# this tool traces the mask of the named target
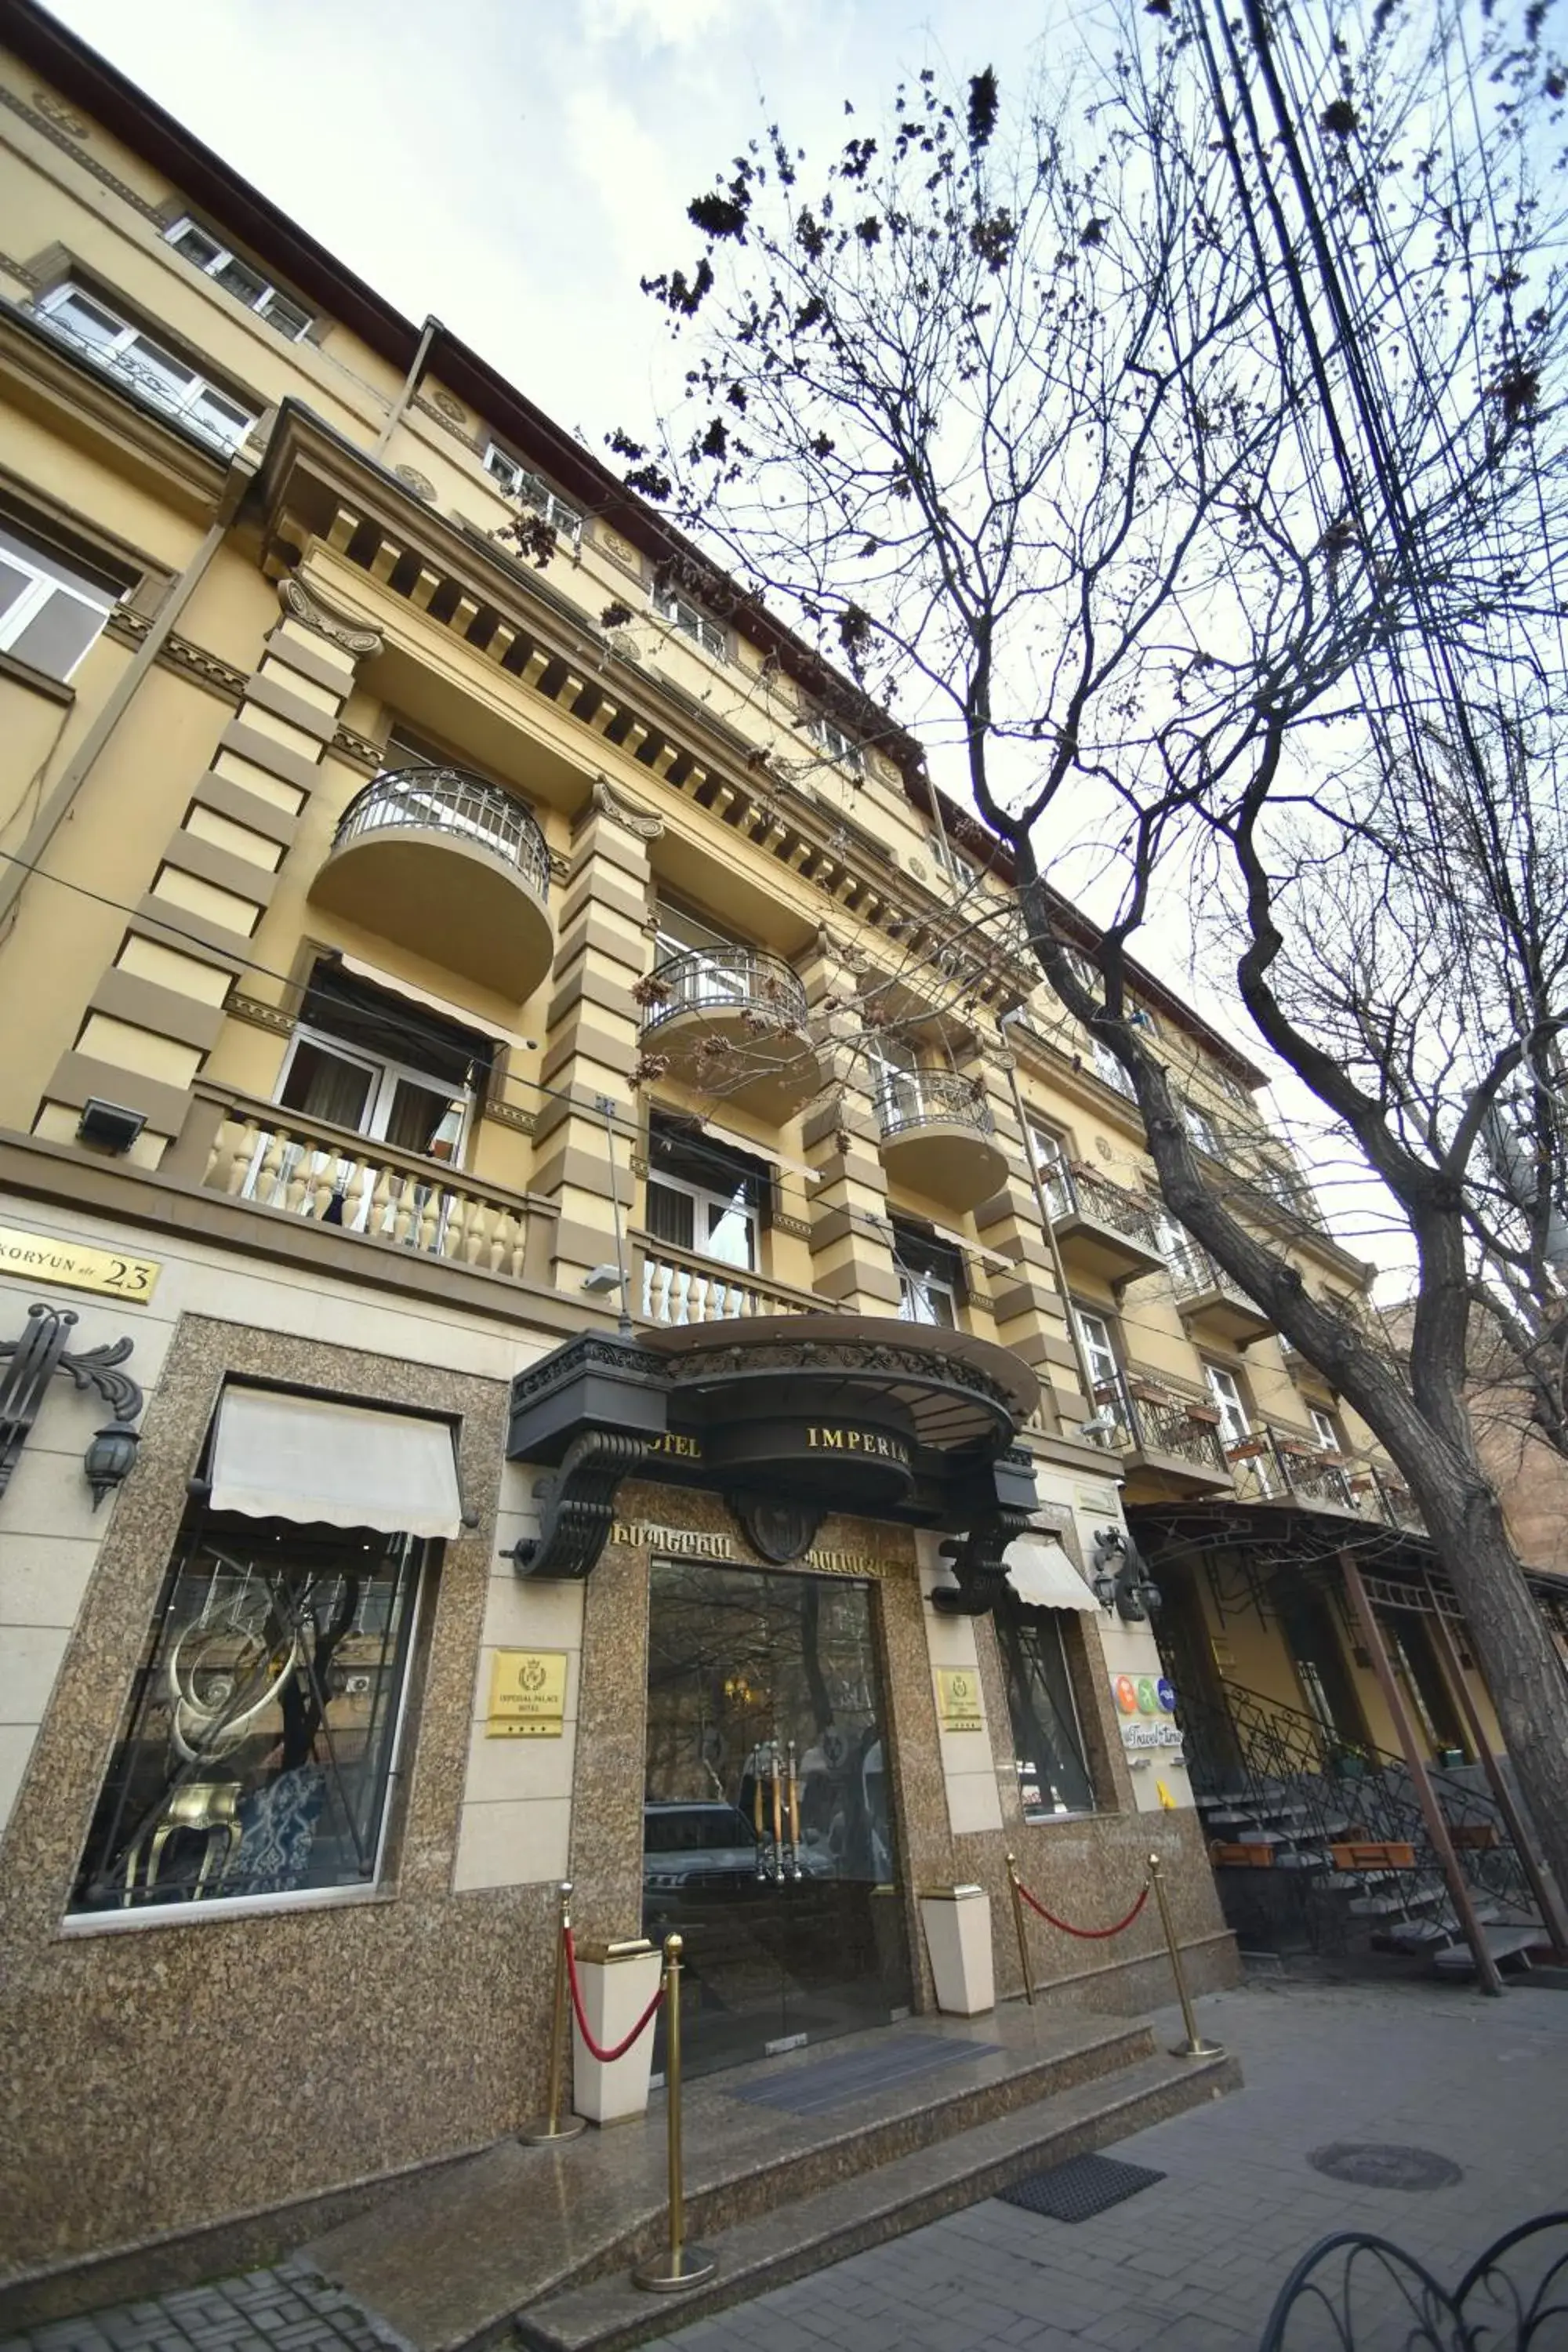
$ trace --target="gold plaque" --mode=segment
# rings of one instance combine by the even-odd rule
[[[984,1728],[980,1680],[977,1669],[938,1669],[936,1674],[940,1723],[942,1728],[950,1732],[980,1731]]]
[[[559,1738],[563,1736],[568,1654],[503,1649],[494,1654],[485,1733],[488,1738]]]
[[[142,1305],[150,1301],[161,1267],[161,1261],[59,1240],[7,1226],[0,1226],[0,1272],[38,1284],[53,1284],[117,1297]]]

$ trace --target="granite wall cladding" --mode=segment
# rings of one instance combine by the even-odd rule
[[[488,2142],[537,2108],[542,2096],[553,1904],[545,1886],[453,1896],[449,1891],[505,1425],[505,1385],[206,1318],[183,1318],[148,1413],[138,1468],[115,1502],[114,1517],[0,1856],[0,2131],[4,2134],[0,2278],[280,2203]],[[480,1524],[449,1545],[427,1592],[394,1806],[394,1838],[382,1886],[344,1905],[236,1917],[216,1906],[119,1932],[62,1934],[60,1925],[82,1843],[219,1387],[228,1371],[457,1417],[461,1491]]]

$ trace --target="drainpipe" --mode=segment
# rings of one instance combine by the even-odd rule
[[[1022,1131],[1025,1154],[1066,1316],[1068,1334],[1086,1402],[1092,1416],[1094,1410],[1094,1379],[1076,1321],[1067,1276],[1037,1162],[1030,1145],[1030,1122],[1018,1082],[1016,1066],[1009,1051],[1007,1057],[1007,1076],[1016,1116]],[[1020,1017],[1023,1007],[1016,1007],[998,1020],[998,1029],[1005,1048],[1007,1024]]]
[[[235,513],[255,473],[255,463],[236,458],[226,478],[213,521],[184,572],[172,583],[146,634],[34,821],[20,848],[0,871],[0,941],[9,935],[15,922],[19,898],[32,873],[40,864],[94,766],[110,741],[224,541]]]
[[[440,329],[440,322],[433,316],[427,316],[411,366],[372,451],[373,457],[379,462],[384,458],[394,433],[406,414],[416,392],[426,364],[434,337]]]

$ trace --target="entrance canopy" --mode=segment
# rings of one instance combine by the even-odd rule
[[[964,1609],[990,1605],[1004,1580],[1000,1548],[1025,1531],[1035,1499],[1032,1463],[1014,1441],[1039,1399],[1037,1375],[1011,1351],[952,1330],[883,1318],[816,1314],[707,1323],[658,1330],[636,1339],[606,1333],[583,1335],[517,1377],[512,1392],[509,1458],[563,1465],[540,1542],[519,1549],[520,1573],[585,1576],[607,1537],[619,1478],[637,1473],[721,1492],[742,1514],[785,1496],[802,1526],[813,1528],[829,1510],[873,1514],[968,1533],[953,1559]],[[973,1546],[985,1528],[984,1564]]]

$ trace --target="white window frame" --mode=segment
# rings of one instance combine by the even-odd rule
[[[1332,1415],[1322,1408],[1309,1403],[1309,1413],[1319,1445],[1323,1451],[1342,1454],[1345,1452],[1344,1441],[1334,1422]]]
[[[306,339],[316,320],[302,306],[261,275],[243,256],[229,248],[200,221],[187,214],[165,231],[165,239],[187,264],[221,285],[220,271],[231,264],[258,280],[258,292],[252,299],[226,285],[222,289],[274,328],[286,340],[296,342]],[[215,248],[212,259],[203,262],[181,247],[180,239],[192,233]],[[281,316],[278,305],[298,315],[301,322],[297,327]]]
[[[30,552],[28,542],[8,525],[8,519],[0,516],[0,563],[26,574],[29,583],[0,617],[0,651],[9,651],[57,595],[98,613],[100,625],[64,673],[60,682],[68,682],[96,643],[108,618],[120,599],[111,590],[79,578],[68,581],[44,567],[44,550]],[[70,568],[61,558],[52,558],[63,572]]]
[[[1072,1215],[1077,1206],[1070,1169],[1069,1153],[1067,1139],[1030,1119],[1026,1124],[1027,1144],[1033,1165],[1053,1219]]]
[[[405,1082],[463,1106],[462,1125],[448,1159],[431,1160],[432,1169],[460,1171],[473,1124],[475,1104],[473,1088],[450,1086],[426,1070],[353,1046],[331,1032],[300,1023],[293,1032],[279,1077],[275,1100],[283,1108],[283,1092],[301,1044],[309,1045],[367,1073],[373,1081],[361,1125],[354,1130],[368,1142],[385,1142],[399,1083]]]
[[[936,1274],[905,1265],[899,1255],[905,1237],[895,1229],[893,1236],[893,1258],[900,1284],[899,1319],[906,1322],[956,1330],[962,1328],[959,1314],[961,1301],[958,1284]],[[944,1301],[948,1310],[945,1317],[926,1310],[936,1298]],[[908,1237],[913,1243],[921,1237],[912,1234]]]
[[[1219,1437],[1226,1450],[1246,1443],[1255,1434],[1249,1412],[1235,1373],[1228,1369],[1205,1360],[1204,1370],[1211,1401],[1221,1416]]]
[[[1218,1125],[1211,1113],[1188,1098],[1184,1098],[1182,1105],[1183,1118],[1189,1139],[1196,1148],[1213,1159],[1223,1160],[1223,1146]]]
[[[1133,1080],[1104,1040],[1095,1039],[1093,1045],[1096,1075],[1102,1083],[1136,1106],[1136,1094]]]
[[[654,613],[693,641],[715,660],[723,661],[728,658],[728,636],[723,627],[689,599],[672,587],[654,589],[651,598]]]
[[[560,498],[540,476],[492,439],[487,442],[483,461],[485,467],[504,493],[537,513],[564,539],[575,546],[580,543],[584,520],[582,513]]]
[[[1095,1394],[1090,1403],[1110,1402],[1120,1411],[1121,1393],[1121,1370],[1109,1320],[1094,1311],[1081,1307],[1074,1303],[1071,1309],[1082,1349],[1094,1382]],[[1110,1399],[1103,1401],[1099,1394],[1102,1387],[1111,1390]]]
[[[831,761],[851,772],[863,774],[867,766],[864,748],[825,713],[818,711],[811,714],[806,722],[806,731],[818,744]]]
[[[693,1202],[691,1253],[735,1272],[759,1272],[760,1222],[755,1202],[739,1202],[739,1181],[735,1192],[728,1194],[699,1185],[650,1165],[646,1183],[685,1195]],[[748,1255],[743,1259],[717,1255],[707,1245],[713,1236],[706,1232],[704,1211],[717,1211],[721,1223],[727,1217],[740,1218],[746,1237]],[[656,1255],[660,1248],[678,1248],[682,1244],[662,1242],[650,1232],[650,1247]]]
[[[105,373],[119,377],[153,406],[186,425],[210,446],[232,456],[243,444],[256,425],[257,415],[227,391],[124,319],[105,299],[69,278],[38,299],[34,310]],[[90,309],[116,329],[112,336],[100,342],[78,333],[67,320],[55,317],[72,299]],[[239,428],[231,436],[212,431],[191,415],[204,397],[230,410]],[[190,379],[184,393],[160,380],[155,370],[161,364]],[[139,379],[136,373],[138,349],[147,353],[147,363]]]

